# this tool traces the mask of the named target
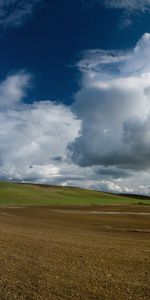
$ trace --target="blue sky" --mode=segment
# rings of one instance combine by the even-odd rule
[[[1,0],[0,5],[0,59],[1,63],[0,74],[0,176],[1,180],[7,180],[28,181],[67,185],[73,185],[105,190],[123,192],[150,193],[149,179],[150,159],[150,118],[149,114],[150,68],[150,20],[150,0],[139,1],[131,0],[86,0],[62,0],[35,0],[7,1]]]
[[[68,102],[72,101],[73,93],[79,89],[80,74],[75,66],[76,61],[80,58],[81,51],[88,49],[94,49],[98,48],[105,49],[125,49],[133,47],[142,34],[149,31],[149,14],[139,15],[134,15],[133,20],[133,24],[126,28],[121,28],[122,22],[121,15],[123,12],[119,9],[107,9],[103,6],[98,5],[98,3],[91,7],[83,4],[81,0],[73,1],[63,0],[65,1],[56,0],[44,1],[35,6],[30,16],[23,19],[21,24],[13,26],[13,21],[6,26],[1,26],[0,52],[1,64],[0,79],[4,78],[8,72],[23,69],[30,71],[34,76],[33,89],[29,92],[27,101],[33,101],[37,99],[52,99],[69,103]]]

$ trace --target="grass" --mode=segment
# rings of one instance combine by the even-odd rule
[[[44,186],[44,185],[25,184],[5,182],[0,182],[0,206],[19,205],[29,205],[33,206],[40,205],[93,205],[116,204],[141,204],[150,205],[150,200],[142,200],[131,198],[124,196],[115,195],[107,193],[90,190],[83,189],[71,187]]]

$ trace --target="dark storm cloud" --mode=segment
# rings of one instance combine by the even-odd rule
[[[73,107],[73,111],[82,122],[80,134],[73,143],[69,144],[70,155],[73,161],[83,167],[88,166],[101,165],[106,166],[114,166],[119,168],[135,170],[145,170],[150,168],[150,95],[149,91],[150,83],[150,66],[149,62],[150,54],[150,34],[145,34],[136,46],[134,50],[125,54],[122,58],[117,53],[113,58],[106,50],[105,61],[98,58],[102,54],[104,58],[104,52],[100,52],[98,57],[97,52],[92,52],[90,59],[83,59],[79,65],[83,74],[82,89],[76,94],[76,101]],[[116,62],[119,71],[116,74]],[[113,63],[114,65],[114,73],[113,70]]]

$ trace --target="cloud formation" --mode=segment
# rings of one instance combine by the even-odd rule
[[[90,8],[94,6],[95,5],[99,5],[97,4],[103,5],[108,8],[113,9],[119,9],[124,10],[128,12],[134,13],[135,12],[142,12],[142,13],[150,10],[150,0],[114,0],[81,0],[83,5],[88,7]]]
[[[135,14],[141,14],[146,13],[150,11],[150,0],[107,0],[82,0],[83,7],[90,8],[95,7],[95,5],[100,5],[105,7],[108,9],[113,9],[122,10],[121,25],[121,27],[127,27],[131,25],[132,23],[132,16]]]
[[[119,173],[124,177],[122,172],[126,169],[129,173],[150,169],[150,62],[150,35],[146,33],[139,41],[134,49],[125,53],[112,51],[103,51],[99,50],[87,52],[82,60],[78,65],[83,74],[82,87],[80,91],[76,94],[76,100],[72,110],[82,122],[80,134],[76,139],[69,147],[73,162],[83,167],[91,167],[100,165],[107,169],[101,172],[103,175],[109,172],[107,168],[111,167],[110,171],[110,175],[113,176],[113,168],[117,168]],[[113,177],[116,178],[116,170]]]
[[[4,29],[15,27],[22,25],[26,20],[26,19],[31,17],[33,13],[35,8],[39,5],[42,0],[1,0],[0,3],[0,26]]]
[[[4,109],[14,107],[18,105],[20,101],[20,99],[22,99],[26,96],[27,90],[28,88],[29,90],[30,84],[31,76],[23,71],[22,71],[17,74],[9,75],[7,77],[0,85],[0,109]]]
[[[130,192],[150,194],[149,176],[150,166],[150,34],[145,33],[132,50],[124,52],[120,51],[114,51],[94,50],[82,53],[83,57],[78,65],[82,77],[80,90],[76,93],[74,103],[71,107],[52,101],[40,101],[29,104],[25,103],[24,99],[31,84],[32,76],[24,71],[9,75],[0,85],[0,179],[27,181],[79,186],[89,188],[102,189],[106,191]]]
[[[30,182],[36,182],[53,184],[81,186],[87,188],[92,188],[108,190],[112,191],[117,190],[122,190],[116,183],[112,183],[111,170],[108,175],[106,170],[99,167],[81,167],[75,164],[68,159],[68,145],[74,141],[78,135],[81,125],[81,121],[77,119],[75,114],[71,111],[71,107],[66,106],[62,104],[49,101],[39,101],[32,104],[28,104],[23,101],[31,84],[32,75],[22,71],[14,74],[8,75],[6,79],[0,83],[0,180],[10,180]],[[116,171],[116,178],[120,178],[117,170],[113,169],[113,175]]]
[[[32,105],[23,103],[23,99],[29,84],[31,76],[26,73],[21,72],[16,74],[8,76],[0,85],[0,177],[12,180],[45,180],[53,176],[59,176],[59,172],[60,166],[66,158],[66,148],[69,142],[76,137],[79,129],[80,121],[77,121],[67,106],[49,101],[44,101],[34,102]]]
[[[108,8],[123,9],[129,11],[129,12],[138,11],[144,12],[150,9],[150,0],[119,0],[104,0],[103,2]],[[100,1],[102,0],[97,0]]]

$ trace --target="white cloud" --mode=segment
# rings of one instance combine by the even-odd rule
[[[80,134],[76,139],[69,147],[73,162],[78,164],[83,167],[104,166],[98,170],[98,174],[106,178],[110,175],[112,178],[114,173],[114,179],[118,180],[116,176],[116,167],[121,178],[125,177],[122,170],[126,170],[129,174],[128,179],[124,178],[123,183],[127,182],[127,189],[134,181],[135,173],[150,169],[150,62],[150,34],[145,34],[137,44],[133,50],[126,53],[121,53],[113,51],[91,51],[86,54],[83,59],[78,65],[83,74],[82,86],[80,91],[76,95],[76,100],[72,110],[82,122]],[[124,186],[119,181],[119,185]],[[134,177],[129,179],[130,175]]]
[[[97,4],[104,5],[108,8],[119,9],[125,10],[130,12],[141,11],[139,12],[144,12],[150,9],[150,0],[81,0],[83,6],[89,8],[91,8],[95,5],[99,5]]]
[[[80,125],[80,121],[77,121],[69,108],[64,105],[55,103],[50,101],[42,101],[31,104],[24,104],[22,100],[29,85],[30,75],[21,72],[17,74],[9,76],[0,85],[0,178],[26,180],[41,180],[51,178],[52,176],[59,175],[60,167],[66,159],[66,148],[69,142],[73,140],[77,136]]]
[[[104,2],[103,2],[107,7],[112,8],[118,9],[122,9],[133,12],[134,11],[136,11],[145,12],[145,11],[150,9],[150,0],[104,0]],[[100,1],[102,0],[97,0]]]
[[[27,88],[28,87],[29,89],[30,85],[30,82],[31,76],[23,71],[17,74],[9,75],[0,85],[0,109],[9,108],[19,104],[20,100],[26,96]]]
[[[75,164],[68,160],[67,151],[68,145],[78,136],[78,132],[81,126],[80,122],[71,111],[70,107],[50,101],[41,101],[30,104],[26,104],[22,101],[30,85],[31,75],[24,72],[20,72],[8,76],[4,81],[0,83],[0,180],[14,180],[67,185],[81,186],[87,188],[106,189],[112,191],[115,187],[120,190],[117,184],[113,183],[109,180],[110,170],[109,172],[108,179],[104,180],[104,177],[107,177],[105,169],[100,175],[99,169],[88,167],[83,168]],[[116,178],[119,178],[118,169],[116,171]],[[116,170],[112,170],[113,174]]]
[[[5,29],[7,29],[9,27],[16,27],[22,25],[26,20],[28,18],[32,16],[34,10],[41,1],[42,3],[42,0],[1,0],[0,3],[0,25]]]
[[[150,0],[81,0],[82,2],[83,7],[86,8],[90,9],[94,7],[95,7],[95,5],[105,6],[108,9],[115,9],[120,10],[122,11],[121,20],[121,27],[124,28],[130,26],[132,23],[132,16],[136,14],[142,14],[150,12]]]
[[[94,50],[83,54],[83,59],[77,64],[82,74],[81,89],[76,95],[74,104],[70,107],[50,101],[39,101],[32,104],[25,104],[23,100],[29,87],[32,76],[24,72],[10,75],[0,84],[0,179],[18,180],[56,184],[80,186],[88,188],[93,188],[111,191],[143,193],[150,194],[150,188],[149,184],[150,178],[150,86],[150,34],[145,34],[140,40],[132,51],[125,52]]]

